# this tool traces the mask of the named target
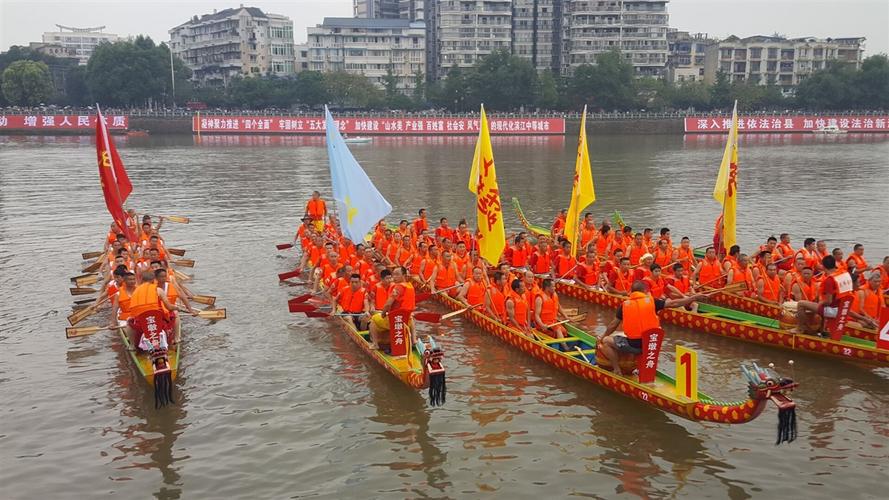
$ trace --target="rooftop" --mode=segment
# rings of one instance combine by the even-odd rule
[[[325,17],[322,24],[317,26],[322,27],[361,28],[383,29],[421,27],[425,25],[423,22],[412,22],[406,19],[361,18],[337,17]]]

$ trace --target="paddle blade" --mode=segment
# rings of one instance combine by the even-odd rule
[[[283,250],[288,249],[293,247],[293,244],[289,243],[284,243],[286,244],[277,244],[276,247],[279,250]]]
[[[164,219],[172,222],[184,224],[188,224],[191,220],[187,217],[179,216],[163,216]]]
[[[99,290],[96,290],[91,288],[73,287],[69,289],[71,294],[76,296],[77,295],[83,295],[95,293]]]
[[[83,272],[86,273],[92,273],[97,271],[101,268],[102,264],[102,260],[100,260],[83,268]]]
[[[442,315],[440,319],[443,320],[458,316],[468,311],[476,308],[481,306],[481,303],[473,306],[468,307],[455,311]]]
[[[415,303],[419,303],[430,299],[433,295],[433,294],[427,292],[423,292],[415,295]]]
[[[66,328],[66,338],[72,338],[84,336],[93,334],[105,329],[105,327],[92,326],[94,327],[79,327],[81,328],[70,327]]]
[[[99,280],[99,276],[95,274],[94,275],[90,275],[75,279],[75,284],[79,287],[85,287],[97,283]]]
[[[330,314],[325,312],[319,311],[307,311],[305,313],[307,317],[316,318],[326,318],[330,316]]]
[[[97,311],[97,306],[90,305],[68,316],[69,323],[73,326],[82,321],[93,314]]]
[[[289,303],[288,305],[290,313],[299,313],[313,311],[319,309],[315,306],[310,304],[298,303]]]
[[[180,257],[185,255],[187,250],[181,249],[172,248],[168,248],[165,250],[169,253],[173,255],[180,256]]]
[[[226,308],[220,309],[212,309],[200,311],[198,312],[197,316],[203,319],[215,320],[224,319],[226,318]]]
[[[207,305],[211,305],[211,306],[215,304],[216,297],[212,296],[202,295],[195,295],[190,298],[190,300],[201,304]]]
[[[193,277],[175,269],[173,271],[176,278],[181,281],[186,281],[186,282],[190,281],[194,278]]]
[[[96,299],[89,298],[85,299],[75,300],[74,303],[76,305],[83,305],[92,303],[92,302]]]
[[[88,252],[82,253],[82,259],[85,260],[96,258],[102,255],[104,253],[101,251],[95,251],[93,252]]]
[[[301,275],[302,271],[301,269],[296,269],[296,270],[284,273],[281,273],[277,276],[279,277],[279,281],[284,281]]]
[[[89,274],[85,274],[78,276],[70,278],[71,283],[72,282],[76,282],[79,280],[90,277],[95,275],[92,273],[87,273]]]
[[[180,259],[176,260],[172,260],[170,264],[175,265],[181,267],[187,267],[191,268],[195,266],[195,261],[191,259]]]
[[[293,304],[304,303],[306,302],[314,296],[311,294],[305,294],[288,300],[288,304]]]
[[[413,318],[418,321],[430,323],[439,323],[442,317],[440,313],[424,312],[414,313]]]

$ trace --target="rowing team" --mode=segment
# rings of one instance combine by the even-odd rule
[[[193,315],[198,315],[188,299],[193,296],[188,289],[178,281],[167,257],[168,253],[159,232],[163,217],[154,228],[150,216],[146,215],[142,217],[142,224],[138,225],[137,240],[131,243],[113,223],[105,243],[105,261],[99,270],[104,279],[102,286],[103,291],[95,301],[96,306],[110,299],[111,307],[110,328],[124,327],[134,344],[145,350],[151,350],[155,347],[166,349],[168,345],[178,342],[178,338],[168,339],[163,334],[152,342],[134,330],[132,321],[144,313],[155,311],[172,327],[172,331],[179,332],[179,318],[177,313],[184,309]],[[132,213],[128,215],[135,219],[136,215]]]

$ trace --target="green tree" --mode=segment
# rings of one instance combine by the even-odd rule
[[[796,91],[796,104],[804,109],[823,110],[835,110],[856,108],[860,101],[860,90],[854,83],[856,72],[852,66],[845,63],[833,62],[824,70],[815,72],[799,84]]]
[[[678,85],[673,88],[671,99],[671,104],[673,108],[680,109],[686,109],[693,108],[697,110],[706,110],[710,109],[710,102],[711,96],[708,86],[703,82],[687,82]]]
[[[636,83],[633,67],[622,58],[619,51],[614,50],[599,55],[595,66],[587,64],[577,67],[569,83],[569,95],[573,105],[577,107],[587,104],[594,110],[619,110],[632,109],[636,103]]]
[[[425,105],[427,96],[427,85],[425,76],[421,70],[417,70],[413,76],[414,89],[413,94],[414,105],[417,109],[421,108]]]
[[[150,38],[139,35],[133,42],[127,41],[101,44],[96,48],[87,65],[87,81],[91,93],[100,103],[119,106],[142,105],[151,100],[159,101],[172,97],[172,86],[170,81],[169,50],[164,46],[156,46]],[[190,73],[180,60],[179,64],[174,63],[177,84],[189,78]]]
[[[297,102],[309,106],[316,106],[324,103],[328,101],[328,95],[323,74],[315,71],[303,71],[298,74],[295,79],[296,93],[295,95]]]
[[[66,103],[79,106],[89,105],[93,102],[87,84],[87,66],[74,66],[67,74],[65,85]]]
[[[36,105],[48,101],[53,94],[53,87],[49,69],[46,63],[26,60],[19,60],[10,64],[2,73],[2,92],[7,101],[15,105]]]
[[[381,107],[385,101],[383,92],[376,88],[364,75],[354,74],[343,71],[324,73],[324,81],[327,88],[330,102],[342,107],[372,108]]]
[[[536,99],[536,105],[541,108],[547,110],[553,110],[560,108],[560,99],[559,90],[556,79],[551,71],[544,71],[538,76],[535,95]]]
[[[429,93],[430,101],[438,106],[446,108],[452,111],[465,111],[470,108],[467,104],[467,98],[469,93],[469,89],[464,72],[458,67],[455,64],[448,72],[445,78],[429,89]]]
[[[861,70],[856,76],[854,80],[854,84],[859,90],[859,98],[858,107],[866,109],[889,109],[889,59],[886,54],[879,54],[868,57],[863,61]]]
[[[469,73],[468,83],[470,87],[469,104],[473,109],[483,102],[489,110],[513,110],[523,106],[532,105],[535,100],[535,88],[537,84],[537,75],[530,62],[525,59],[515,56],[504,50],[498,50],[482,58],[478,65]]]
[[[716,75],[716,80],[710,89],[710,101],[712,106],[717,109],[730,109],[732,106],[732,90],[728,75],[720,70]]]

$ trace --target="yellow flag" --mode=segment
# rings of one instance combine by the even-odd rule
[[[577,245],[581,214],[586,207],[595,202],[595,195],[586,134],[586,107],[585,105],[580,128],[572,192],[569,208],[567,214],[566,226],[564,231],[565,237],[572,243],[572,250],[576,256],[578,252]]]
[[[737,101],[735,101],[732,116],[732,122],[719,172],[713,193],[714,199],[722,205],[723,245],[727,254],[731,246],[736,245],[736,218],[738,179],[738,128]]]
[[[500,196],[496,175],[494,160],[487,120],[483,106],[481,110],[479,139],[477,143],[473,160],[469,184],[470,191],[477,195],[477,219],[479,234],[479,255],[493,266],[497,264],[506,245]]]

